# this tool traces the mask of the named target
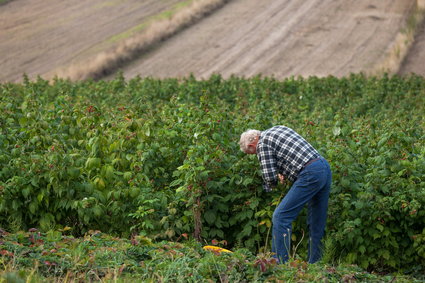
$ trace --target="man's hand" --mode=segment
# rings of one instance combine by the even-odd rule
[[[278,173],[279,182],[282,184],[284,184],[285,180],[285,177],[283,175],[279,174]]]

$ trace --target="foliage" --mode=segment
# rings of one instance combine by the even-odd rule
[[[329,260],[359,264],[363,267],[410,271],[425,266],[425,209],[425,147],[424,114],[425,80],[420,77],[366,77],[360,74],[344,78],[289,78],[282,81],[271,78],[256,77],[248,79],[233,77],[225,80],[216,74],[207,80],[138,78],[126,81],[120,76],[110,81],[84,81],[75,83],[59,79],[49,82],[40,78],[33,82],[26,79],[23,84],[0,84],[0,226],[12,232],[37,227],[43,232],[71,227],[73,236],[82,236],[90,230],[98,230],[118,236],[143,235],[156,240],[175,239],[189,234],[199,241],[215,239],[226,240],[231,247],[244,247],[256,252],[268,250],[272,212],[290,185],[281,185],[272,193],[264,193],[261,188],[261,175],[256,158],[240,152],[238,142],[240,134],[248,128],[264,129],[277,124],[284,124],[298,131],[329,160],[334,175],[329,208],[327,240],[335,253],[328,256]],[[304,211],[295,223],[293,241],[297,244],[307,229]],[[302,241],[297,251],[302,258],[306,252],[306,241]]]
[[[12,234],[3,231],[0,240],[0,263],[3,267],[0,273],[0,282],[91,282],[95,281],[110,282],[285,282],[354,282],[419,282],[416,278],[394,274],[371,274],[354,265],[344,265],[336,266],[321,264],[310,265],[299,259],[291,260],[288,265],[277,265],[275,259],[268,254],[254,255],[246,249],[239,249],[231,253],[216,253],[204,250],[198,241],[173,242],[163,241],[154,244],[149,238],[138,236],[129,240],[116,238],[98,231],[90,231],[83,237],[77,238],[67,235],[67,231],[50,231],[44,234],[32,228],[31,232],[20,232]]]

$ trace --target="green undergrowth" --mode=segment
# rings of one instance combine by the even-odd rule
[[[90,231],[83,237],[78,238],[68,235],[67,231],[51,231],[43,233],[31,228],[28,232],[7,233],[4,229],[0,233],[0,282],[168,282],[331,282],[421,282],[413,277],[397,274],[378,274],[368,272],[355,265],[332,265],[323,263],[309,264],[297,258],[291,259],[288,263],[280,265],[268,254],[254,254],[246,249],[235,249],[233,253],[218,253],[205,250],[199,242],[182,238],[182,242],[161,241],[157,243],[146,237],[136,236],[129,239],[118,238],[96,231]]]
[[[286,125],[300,133],[329,161],[333,175],[326,232],[327,262],[355,264],[365,269],[391,272],[424,273],[425,261],[425,80],[419,76],[400,77],[396,76],[366,77],[360,73],[344,78],[288,78],[284,80],[256,77],[248,79],[235,77],[224,79],[217,74],[204,81],[191,77],[180,79],[135,78],[127,82],[121,75],[110,81],[89,81],[73,82],[59,79],[51,81],[25,79],[22,84],[0,83],[0,227],[9,232],[26,231],[34,226],[42,232],[62,230],[69,226],[74,237],[82,237],[91,230],[98,230],[117,237],[128,238],[134,234],[148,237],[156,241],[176,241],[185,234],[203,243],[214,239],[227,241],[229,248],[245,248],[255,254],[270,251],[270,232],[273,211],[289,188],[290,184],[279,185],[272,193],[264,193],[257,157],[241,153],[238,143],[240,134],[250,128],[264,130],[274,125]],[[295,221],[291,237],[292,245],[303,260],[307,257],[308,230],[305,209]]]

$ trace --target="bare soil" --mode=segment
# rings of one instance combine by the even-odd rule
[[[55,0],[15,0],[0,6],[0,81],[20,81],[24,72],[31,78],[48,73],[67,65],[74,61],[82,60],[110,46],[113,42],[113,37],[118,34],[124,33],[150,17],[168,9],[173,5],[182,1],[176,0],[146,0],[142,1],[136,0],[92,0],[88,1],[72,0],[61,1]]]
[[[399,74],[404,75],[408,75],[414,73],[425,77],[425,20],[421,26],[415,39],[414,43],[399,70]]]
[[[306,1],[292,0],[232,0],[220,9],[166,40],[155,45],[122,69],[127,79],[135,76],[174,77],[185,77],[192,73],[199,78],[206,78],[215,72],[227,77],[233,75],[249,77],[260,74],[280,78],[292,76],[341,76],[369,70],[382,61],[394,42],[397,34],[403,26],[416,0],[310,0]],[[109,1],[101,0],[80,1],[76,0],[59,1],[55,0],[14,0],[0,7],[0,81],[20,81],[24,72],[32,78],[38,75],[50,74],[75,62],[81,62],[112,46],[117,35],[127,32],[150,17],[168,9],[173,5],[183,1],[175,0],[113,0]],[[423,43],[415,52],[425,59]],[[406,73],[414,69],[407,66]]]
[[[124,69],[125,76],[129,78],[136,76],[174,77],[185,76],[191,73],[200,78],[206,78],[215,73],[219,73],[226,77],[233,75],[249,77],[260,74],[280,78],[292,76],[342,76],[371,69],[379,62],[385,59],[386,53],[390,50],[398,32],[405,24],[408,15],[415,4],[416,0],[311,0],[307,1],[289,0],[234,0],[215,13],[189,28],[142,56]]]

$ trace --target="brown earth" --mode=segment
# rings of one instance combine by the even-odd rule
[[[403,75],[407,75],[411,73],[414,73],[425,77],[425,22],[423,22],[417,35],[415,39],[414,43],[399,70],[399,74]]]
[[[114,40],[113,36],[126,32],[144,21],[150,17],[168,9],[175,4],[182,1],[176,0],[146,0],[142,1],[136,0],[92,0],[88,1],[72,0],[61,1],[55,0],[15,0],[0,6],[0,81],[20,81],[24,72],[31,78],[48,73],[67,65],[74,61],[82,60],[110,46]]]
[[[206,78],[215,73],[221,73],[225,78],[233,74],[240,76],[253,76],[259,74],[281,78],[291,76],[325,76],[329,75],[344,76],[352,72],[368,71],[386,59],[386,55],[393,45],[397,35],[404,25],[417,0],[310,0],[306,1],[290,0],[232,0],[220,9],[169,38],[156,44],[122,68],[127,79],[137,75],[160,77],[184,77],[191,73],[200,78]],[[127,33],[151,17],[183,1],[175,0],[139,0],[111,1],[98,0],[84,1],[70,0],[66,1],[42,0],[15,0],[0,7],[0,81],[20,81],[24,72],[32,78],[39,74],[44,76],[75,62],[83,62],[115,44],[116,35]]]
[[[287,0],[234,0],[201,22],[187,29],[133,62],[124,69],[125,76],[130,78],[136,75],[162,77],[173,77],[186,76],[191,73],[200,78],[206,78],[215,72],[227,77],[233,74],[240,76],[253,76],[259,74],[281,78],[291,76],[325,76],[329,75],[342,76],[371,69],[379,62],[385,59],[386,53],[390,50],[399,31],[405,24],[407,16],[417,1],[401,0],[384,1],[380,0],[312,0],[307,1]]]

